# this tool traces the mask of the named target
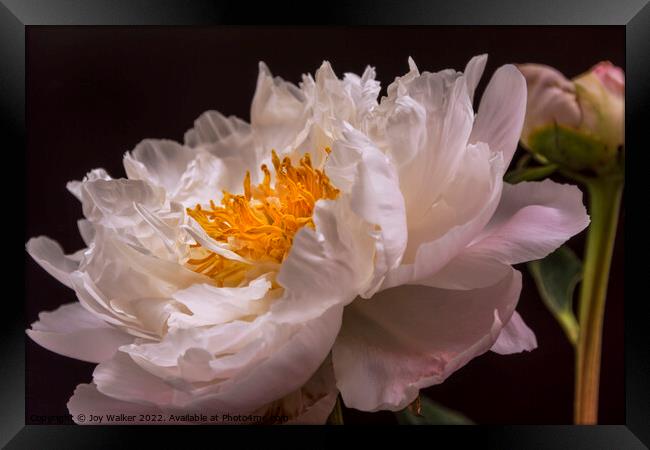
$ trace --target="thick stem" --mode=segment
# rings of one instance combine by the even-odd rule
[[[602,328],[608,282],[622,193],[623,180],[618,175],[600,178],[585,180],[590,196],[590,213],[591,221],[588,232],[584,268],[584,272],[579,301],[579,333],[576,357],[576,367],[574,407],[574,423],[579,424],[596,424],[598,417],[598,404],[601,352]]]

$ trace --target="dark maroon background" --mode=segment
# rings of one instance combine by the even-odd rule
[[[624,27],[465,27],[287,28],[27,27],[27,225],[25,239],[44,234],[58,241],[68,254],[84,246],[75,224],[82,215],[80,204],[65,190],[66,181],[82,178],[91,168],[104,167],[114,178],[123,176],[122,155],[144,138],[168,138],[178,140],[204,110],[213,109],[248,120],[259,60],[266,61],[274,74],[297,83],[302,73],[315,71],[324,58],[330,61],[339,76],[346,72],[361,73],[367,64],[375,66],[383,88],[407,70],[407,57],[412,55],[421,70],[437,71],[446,68],[461,70],[472,55],[488,52],[489,58],[479,94],[496,67],[505,63],[537,62],[552,65],[571,78],[603,59],[624,67]],[[524,286],[518,310],[536,334],[540,348],[530,353],[506,356],[489,353],[477,358],[449,378],[444,384],[427,389],[425,394],[445,405],[460,411],[479,424],[566,424],[572,421],[573,353],[561,330],[542,303],[524,265]],[[94,365],[63,357],[43,349],[26,337],[26,423],[38,423],[34,416],[67,415],[66,404],[77,383],[89,383]],[[623,280],[623,225],[621,221],[614,257],[604,328],[600,423],[624,423]],[[53,279],[26,255],[26,328],[41,312],[75,300],[74,293]],[[345,423],[395,423],[391,413],[370,414],[345,409]],[[584,236],[580,234],[569,242],[576,251],[582,252]]]

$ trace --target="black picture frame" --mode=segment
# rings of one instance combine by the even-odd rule
[[[605,0],[551,1],[542,2],[531,0],[477,1],[465,0],[430,2],[424,0],[395,2],[385,1],[330,2],[310,5],[320,9],[319,15],[308,14],[304,3],[255,5],[231,1],[123,0],[1,0],[0,5],[0,97],[5,153],[17,159],[5,165],[8,172],[19,173],[25,157],[25,32],[27,27],[41,25],[201,25],[254,24],[271,20],[286,24],[353,25],[619,25],[626,28],[626,144],[627,196],[633,191],[641,153],[646,149],[640,144],[646,117],[644,109],[650,99],[650,9],[647,0],[622,0],[615,2]],[[413,437],[424,438],[435,434],[436,442],[453,442],[455,446],[474,443],[491,448],[588,448],[619,449],[646,448],[650,443],[650,352],[644,298],[639,297],[625,304],[626,418],[625,425],[589,426],[530,426],[403,428],[395,427],[391,437],[402,443]],[[100,448],[122,446],[128,443],[126,436],[143,435],[158,439],[172,435],[161,427],[129,427],[26,426],[24,422],[25,374],[23,306],[16,295],[5,295],[4,309],[6,316],[0,329],[0,345],[3,351],[0,371],[0,444],[12,448],[75,448],[90,445]],[[318,433],[317,447],[340,441],[344,434],[358,432],[329,427],[325,428],[301,428],[302,439],[310,440],[312,434]],[[15,204],[9,205],[13,211],[22,211],[24,198],[15,194],[15,182],[5,176],[5,192],[10,192]],[[21,259],[25,257],[23,223],[14,219],[20,238],[11,239],[11,245]],[[259,437],[275,435],[286,440],[292,430],[260,428],[255,434]],[[202,427],[192,427],[193,438],[212,438],[215,431]],[[250,438],[250,432],[243,428],[229,428],[230,438]],[[372,433],[360,432],[369,440],[388,433],[385,428]],[[643,249],[632,247],[626,252],[626,258],[634,258]],[[626,230],[627,234],[635,234],[633,218]],[[175,428],[174,438],[182,434]]]

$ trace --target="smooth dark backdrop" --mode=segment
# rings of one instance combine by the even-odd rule
[[[67,181],[81,178],[91,168],[104,167],[114,177],[124,176],[120,157],[144,138],[168,138],[178,140],[203,110],[214,109],[248,119],[259,59],[265,61],[274,73],[296,83],[303,72],[312,72],[327,58],[339,75],[349,71],[360,73],[367,64],[375,66],[384,89],[396,76],[407,72],[407,57],[412,55],[421,70],[462,69],[472,55],[488,52],[489,60],[479,93],[497,66],[512,62],[536,62],[550,64],[572,78],[604,58],[625,68],[625,36],[623,27],[436,27],[310,28],[232,27],[208,28],[114,27],[27,27],[27,224],[25,238],[45,234],[60,242],[67,253],[83,247],[75,222],[82,217],[80,205],[64,188]],[[528,354],[501,356],[489,353],[476,359],[448,379],[444,384],[427,389],[425,393],[444,405],[461,411],[477,423],[542,424],[572,423],[573,353],[561,330],[539,300],[531,278],[523,266],[524,286],[518,310],[537,335],[539,348]],[[37,423],[35,417],[67,414],[66,403],[78,383],[90,381],[94,365],[53,354],[26,339],[26,423]],[[624,423],[623,288],[623,225],[622,221],[614,256],[604,330],[600,423]],[[38,313],[75,300],[74,293],[58,283],[26,256],[26,326],[37,319]],[[346,409],[346,423],[394,423],[391,413],[368,414]],[[585,238],[576,236],[570,245],[581,253]]]

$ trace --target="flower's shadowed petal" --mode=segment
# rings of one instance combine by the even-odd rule
[[[99,363],[112,357],[120,346],[131,343],[134,338],[121,330],[106,323],[85,309],[78,303],[66,304],[51,312],[40,312],[38,321],[33,323],[30,329],[26,330],[28,336],[41,346],[49,350],[62,355],[85,361]]]
[[[228,420],[227,415],[235,412],[213,409],[208,403],[201,408],[191,408],[193,412],[203,414],[206,420],[193,420],[189,416],[186,420],[187,411],[182,409],[165,409],[152,405],[120,400],[101,393],[94,383],[78,385],[73,395],[68,402],[67,407],[75,423],[82,425],[94,424],[90,421],[90,415],[103,416],[103,425],[136,425],[140,424],[157,425],[184,424],[207,424],[211,425],[228,424],[278,423],[283,424],[324,424],[335,403],[338,393],[335,384],[331,361],[329,357],[310,379],[300,388],[280,399],[263,406],[252,413],[255,418],[249,421],[233,416],[233,420]],[[173,416],[181,416],[175,420]]]
[[[521,288],[521,274],[513,269],[511,273],[493,286],[472,290],[447,290],[417,286],[403,286],[381,292],[371,299],[357,301],[346,309],[342,329],[333,349],[333,363],[338,386],[346,406],[366,411],[386,409],[397,411],[404,408],[416,398],[419,389],[443,382],[446,378],[473,358],[489,350],[495,342],[504,323],[509,321],[517,302]]]
[[[240,413],[250,413],[261,405],[277,400],[304,385],[326,358],[340,327],[342,307],[334,307],[315,319],[294,325],[281,325],[274,323],[269,315],[260,316],[251,323],[237,321],[201,330],[196,328],[171,332],[159,343],[146,343],[124,346],[112,360],[99,365],[94,374],[94,380],[101,392],[119,399],[138,402],[152,402],[163,408],[182,408],[190,410],[210,409]]]

